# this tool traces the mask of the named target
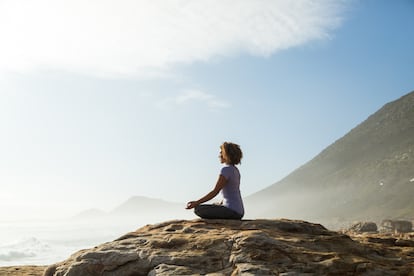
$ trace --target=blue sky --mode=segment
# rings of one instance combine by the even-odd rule
[[[413,90],[414,38],[414,1],[255,1],[216,1],[214,5],[208,2],[162,1],[58,1],[43,0],[31,3],[15,1],[0,1],[0,35],[3,41],[0,47],[0,184],[0,218],[63,216],[93,207],[109,210],[135,194],[184,203],[202,197],[215,183],[220,167],[218,159],[219,146],[224,140],[240,143],[245,155],[241,166],[243,195],[247,196],[276,182],[313,157],[385,104]]]

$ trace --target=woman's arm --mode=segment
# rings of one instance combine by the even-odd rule
[[[191,201],[187,203],[187,205],[186,209],[190,209],[194,208],[199,205],[205,202],[210,200],[216,196],[225,185],[227,183],[227,179],[224,176],[220,175],[214,188],[214,189],[204,196],[198,200],[196,201]]]

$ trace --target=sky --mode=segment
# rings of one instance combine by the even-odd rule
[[[143,196],[184,203],[200,198],[215,186],[221,166],[218,157],[220,143],[228,141],[240,144],[244,154],[240,169],[242,174],[241,191],[245,197],[275,183],[311,159],[384,105],[414,90],[414,31],[414,1],[358,0],[343,1],[223,0],[196,1],[174,0],[98,0],[85,1],[43,0],[36,1],[14,0],[0,0],[0,220],[70,216],[91,207],[109,211],[133,196]]]

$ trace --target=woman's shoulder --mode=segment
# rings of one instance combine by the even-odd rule
[[[222,167],[221,170],[222,174],[224,172],[231,172],[238,171],[238,168],[236,166],[232,165],[226,165]]]

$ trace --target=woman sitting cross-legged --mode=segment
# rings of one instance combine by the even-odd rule
[[[226,165],[221,170],[216,184],[213,190],[211,191],[203,197],[196,201],[191,201],[187,203],[186,209],[190,209],[195,208],[194,213],[202,218],[209,219],[236,219],[240,220],[244,215],[244,208],[240,190],[240,173],[236,165],[240,164],[243,155],[239,145],[233,143],[225,142],[220,146],[221,151],[219,157],[221,163]],[[214,198],[222,190],[223,200],[221,204],[201,204]]]

